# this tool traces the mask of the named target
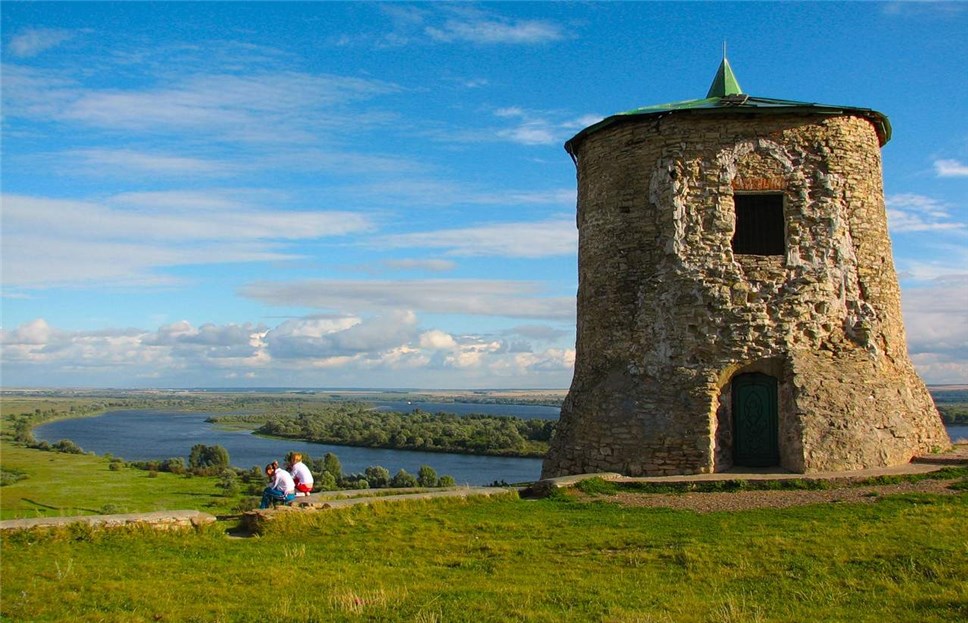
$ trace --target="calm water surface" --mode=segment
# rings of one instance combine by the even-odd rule
[[[193,444],[222,445],[229,453],[231,463],[238,467],[263,466],[273,460],[281,461],[289,451],[298,451],[319,459],[329,452],[338,455],[345,473],[362,473],[367,466],[380,465],[395,473],[401,468],[416,475],[421,465],[431,465],[440,475],[451,474],[459,484],[481,485],[503,480],[509,483],[534,481],[540,477],[541,460],[349,447],[260,437],[245,431],[224,431],[204,421],[211,414],[177,412],[157,410],[121,410],[94,417],[56,421],[34,428],[35,439],[51,442],[69,438],[86,451],[92,451],[99,455],[108,453],[132,461],[187,457]],[[419,408],[430,411],[425,402]]]
[[[349,447],[259,437],[244,431],[223,431],[204,421],[211,414],[177,412],[158,410],[121,410],[95,417],[56,421],[37,427],[33,433],[38,440],[52,442],[69,438],[86,451],[117,456],[129,460],[158,460],[187,455],[194,444],[221,445],[228,450],[232,464],[244,468],[264,465],[273,460],[280,460],[290,451],[300,451],[317,459],[330,451],[339,457],[345,473],[361,473],[369,466],[380,465],[395,473],[401,468],[415,474],[421,465],[430,465],[440,474],[450,474],[460,484],[480,485],[502,480],[509,483],[533,481],[540,477],[541,460]],[[417,408],[432,412],[442,411],[461,414],[480,413],[491,415],[511,415],[524,418],[557,419],[559,408],[525,405],[499,405],[456,403],[412,403],[400,402],[378,402],[378,409],[407,412]],[[952,441],[968,440],[968,426],[947,426]]]

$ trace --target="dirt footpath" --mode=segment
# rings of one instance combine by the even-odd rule
[[[761,508],[781,508],[801,505],[844,502],[855,503],[872,503],[882,496],[909,493],[925,493],[945,495],[953,495],[964,492],[949,488],[953,484],[962,480],[925,480],[917,482],[866,486],[849,486],[845,482],[843,487],[821,490],[774,490],[698,493],[655,494],[622,492],[614,495],[588,495],[574,490],[581,500],[603,500],[631,507],[663,507],[690,510],[702,513],[708,512],[733,511]]]

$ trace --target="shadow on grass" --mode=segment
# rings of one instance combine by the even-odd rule
[[[40,508],[61,512],[67,509],[60,507],[41,503],[37,501],[27,498],[21,498],[23,502],[27,503]],[[87,512],[95,514],[100,513],[100,510],[86,508],[82,507],[73,506],[68,509]]]

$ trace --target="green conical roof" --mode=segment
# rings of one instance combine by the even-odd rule
[[[882,146],[891,139],[891,126],[887,117],[882,113],[866,108],[830,105],[752,96],[743,93],[725,55],[705,98],[681,101],[642,107],[615,114],[582,130],[565,144],[566,150],[573,155],[575,146],[587,136],[611,125],[645,117],[686,114],[694,115],[757,114],[853,115],[866,118],[874,127]]]
[[[728,61],[724,56],[721,64],[707,93],[706,98],[719,98],[731,95],[737,95],[742,94],[742,90],[738,82]]]

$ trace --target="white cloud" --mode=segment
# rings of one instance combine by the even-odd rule
[[[196,327],[182,320],[151,331],[136,329],[107,329],[99,331],[68,331],[55,328],[40,318],[9,331],[0,330],[0,357],[7,386],[28,385],[23,379],[43,379],[48,385],[139,386],[203,386],[257,382],[279,385],[339,386],[358,385],[363,378],[371,386],[398,387],[489,387],[510,383],[517,387],[564,387],[570,379],[575,352],[570,349],[551,349],[536,353],[511,349],[501,339],[455,335],[439,329],[419,330],[416,316],[410,312],[397,312],[370,318],[354,316],[312,317],[288,320],[273,328],[251,324],[203,325]]]
[[[935,170],[938,177],[968,177],[968,165],[956,160],[946,159],[934,161]]]
[[[366,319],[352,317],[338,318],[314,318],[289,320],[267,333],[265,337],[268,352],[274,359],[323,359],[353,357],[365,354],[376,353],[410,342],[416,336],[416,316],[411,312],[395,312],[382,316]]]
[[[36,56],[47,50],[55,47],[68,40],[74,36],[74,32],[62,29],[37,28],[26,30],[11,37],[7,47],[8,52],[14,56],[23,58]]]
[[[500,190],[438,179],[409,175],[405,177],[386,177],[379,181],[363,184],[347,185],[334,190],[342,197],[359,201],[363,198],[378,204],[402,204],[406,206],[429,206],[442,207],[465,206],[494,206],[511,207],[552,205],[573,211],[576,200],[576,190],[572,188],[549,188],[537,190],[527,190],[504,188]]]
[[[514,127],[502,129],[497,132],[497,136],[518,144],[527,145],[549,145],[561,142],[563,137],[560,132],[564,124],[555,123],[548,118],[548,113],[544,113],[532,111],[526,111],[518,107],[496,109],[494,115],[500,118],[518,119],[517,123]]]
[[[386,260],[382,262],[383,267],[393,270],[402,270],[406,271],[413,270],[423,270],[433,272],[445,272],[452,271],[456,266],[455,262],[448,260],[422,259],[400,259],[396,260]]]
[[[950,213],[948,205],[930,197],[911,193],[893,195],[886,197],[888,223],[892,232],[897,233],[965,230],[966,226],[964,222],[955,221]]]
[[[176,177],[180,179],[186,176],[222,176],[237,172],[240,165],[230,163],[187,156],[156,153],[126,149],[105,149],[92,148],[67,151],[61,154],[66,160],[71,172],[77,172],[79,167],[87,173],[102,176],[129,176],[133,174],[150,175],[154,178],[165,176]]]
[[[575,297],[538,297],[541,284],[517,281],[440,279],[442,280],[364,281],[310,280],[281,283],[267,282],[252,283],[241,288],[240,295],[272,305],[298,306],[355,313],[371,313],[375,310],[392,310],[405,309],[438,314],[464,314],[521,318],[573,319],[575,312]]]
[[[504,335],[518,335],[530,339],[541,341],[555,341],[573,332],[573,326],[570,331],[546,325],[520,325],[506,331]]]
[[[902,301],[909,351],[918,370],[928,383],[968,383],[968,274],[963,274],[937,279],[927,286],[907,288],[902,291]]]
[[[383,248],[428,248],[447,249],[448,254],[458,256],[491,256],[525,258],[541,258],[573,255],[577,253],[577,231],[572,218],[534,222],[523,222],[503,223],[464,228],[376,237],[372,243]]]
[[[464,127],[448,132],[438,132],[435,136],[438,140],[462,143],[477,143],[493,141],[509,142],[526,146],[560,146],[576,132],[602,119],[595,115],[586,115],[576,118],[570,113],[554,110],[532,110],[514,106],[495,108],[491,114],[503,125],[471,129]]]
[[[433,330],[422,333],[419,339],[420,347],[431,350],[452,349],[457,348],[457,343],[451,335],[439,330]]]
[[[490,45],[501,44],[538,44],[562,40],[565,36],[560,26],[547,21],[531,20],[515,20],[505,19],[494,16],[469,15],[463,18],[448,19],[440,26],[428,26],[425,31],[433,40],[446,43],[461,42]]]
[[[285,242],[344,235],[368,230],[372,225],[364,215],[342,212],[302,212],[266,209],[233,200],[229,191],[209,193],[142,193],[115,197],[116,205],[12,195],[3,196],[4,281],[6,286],[39,287],[60,284],[103,284],[157,285],[171,280],[154,272],[160,268],[183,265],[286,260],[300,257],[284,248]]]
[[[386,124],[394,116],[359,110],[359,102],[399,91],[399,87],[386,82],[350,77],[279,70],[239,75],[220,73],[197,73],[174,80],[139,89],[102,89],[83,86],[74,79],[44,70],[4,65],[4,92],[5,114],[12,118],[25,117],[46,121],[69,122],[97,128],[149,134],[189,133],[194,141],[203,136],[242,142],[298,143],[315,140],[321,133]]]
[[[434,3],[418,5],[380,4],[380,11],[391,20],[392,31],[377,38],[381,46],[395,47],[417,43],[457,44],[464,43],[479,45],[537,45],[561,40],[569,36],[560,25],[548,20],[533,20],[509,18],[492,11],[485,11],[466,3]],[[357,41],[366,42],[369,37],[355,33],[341,38],[340,43],[344,45]]]

